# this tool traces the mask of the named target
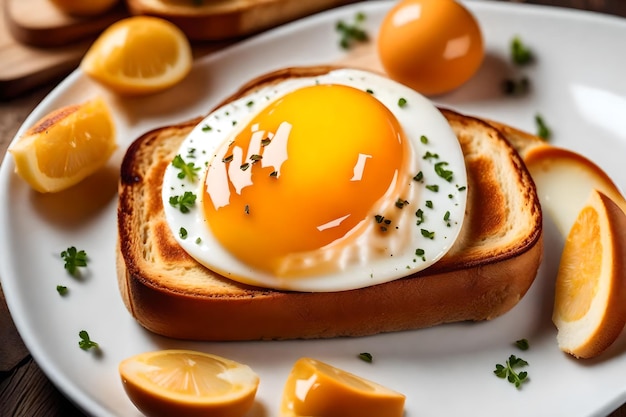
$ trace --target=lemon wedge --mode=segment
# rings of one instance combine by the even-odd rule
[[[369,381],[320,361],[309,358],[301,358],[294,365],[284,388],[281,409],[281,417],[312,416],[337,417],[402,417],[404,408],[405,396],[376,383]]]
[[[190,44],[184,33],[175,25],[161,18],[145,16],[135,16],[118,21],[107,28],[90,47],[80,63],[80,67],[85,73],[111,90],[122,95],[141,95],[155,93],[171,87],[183,80],[191,70],[193,58]]]
[[[74,16],[95,16],[103,13],[109,10],[119,2],[119,0],[87,0],[89,1],[81,0],[51,0],[52,3],[64,13]]]
[[[588,199],[580,211],[566,240],[559,267],[556,282],[554,310],[552,319],[557,328],[557,341],[560,349],[577,357],[586,358],[597,356],[609,347],[620,334],[626,322],[626,231],[626,216],[619,206],[604,194],[593,189]]]
[[[46,115],[20,137],[9,149],[15,160],[17,173],[34,189],[40,192],[57,192],[73,186],[102,167],[108,160],[117,147],[114,122],[110,111],[102,98],[96,98],[81,104],[67,106],[56,110]]]
[[[125,391],[137,408],[147,416],[200,416],[233,417],[243,416],[252,406],[260,379],[255,372],[246,365],[211,354],[187,350],[160,350],[138,354],[124,360],[119,364],[119,371]]]

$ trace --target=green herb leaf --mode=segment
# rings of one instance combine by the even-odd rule
[[[61,252],[60,256],[64,259],[64,267],[71,275],[75,275],[78,267],[87,267],[87,253],[83,250],[77,251],[76,247],[72,246]]]
[[[513,62],[517,65],[521,66],[529,64],[533,61],[533,55],[531,51],[522,41],[517,35],[512,40],[510,44],[510,48],[511,58]]]
[[[497,364],[493,372],[497,377],[501,378],[505,378],[517,388],[519,389],[521,385],[524,381],[527,381],[528,375],[527,371],[516,372],[516,368],[527,366],[528,362],[514,355],[511,355],[505,363],[505,365]]]
[[[445,166],[450,165],[446,162],[439,162],[435,164],[435,170],[436,174],[445,180],[449,182],[451,182],[453,178],[453,171],[445,169]]]
[[[422,209],[418,209],[415,214],[417,218],[417,225],[421,225],[424,221],[424,213]]]
[[[426,238],[431,239],[431,240],[434,239],[435,233],[434,231],[429,231],[425,229],[421,229],[421,235]]]
[[[524,338],[516,341],[515,340],[515,344],[520,350],[524,351],[528,350],[530,346],[528,340]]]
[[[538,115],[535,115],[535,121],[537,128],[537,135],[545,140],[546,140],[550,139],[551,135],[551,131],[550,129],[546,124],[543,118],[540,114],[536,114]]]
[[[181,171],[176,175],[180,179],[188,178],[187,179],[192,182],[196,180],[198,175],[197,173],[201,168],[195,166],[194,162],[186,163],[180,155],[176,155],[172,161],[172,165]]]
[[[395,203],[395,205],[396,207],[401,209],[410,202],[406,201],[408,200],[404,200],[400,198],[398,198]]]
[[[170,196],[169,201],[170,205],[174,207],[178,207],[181,213],[188,213],[195,203],[197,196],[193,193],[189,191],[185,191],[182,196]]]
[[[423,157],[424,160],[437,159],[439,158],[439,155],[435,153],[430,153],[432,152],[427,151]]]
[[[404,108],[407,104],[407,100],[404,98],[400,98],[398,101],[398,105],[400,108]]]
[[[56,288],[57,292],[62,296],[67,294],[68,292],[68,288],[65,286],[61,285],[57,285]]]
[[[358,358],[366,362],[371,363],[373,362],[373,357],[370,353],[366,352],[361,352],[363,353],[359,353]]]
[[[340,35],[340,40],[339,45],[344,49],[349,49],[356,43],[368,41],[369,37],[366,31],[360,25],[365,21],[366,17],[364,13],[360,12],[355,15],[354,23],[350,24],[341,20],[336,23],[336,30]]]
[[[180,238],[184,240],[185,239],[188,237],[188,233],[186,229],[184,227],[180,227],[179,232],[179,234]]]
[[[527,77],[523,77],[519,79],[507,79],[503,80],[502,85],[502,90],[504,94],[512,96],[518,96],[522,95],[526,93],[530,90],[530,82]]]
[[[91,340],[89,335],[87,331],[83,330],[82,329],[79,333],[80,340],[78,343],[80,348],[84,350],[88,350],[93,348],[97,348],[99,347],[98,343]]]

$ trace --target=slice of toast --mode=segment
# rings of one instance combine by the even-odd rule
[[[129,11],[134,15],[150,15],[164,18],[172,22],[181,28],[191,40],[222,40],[250,35],[272,27],[331,8],[355,2],[356,0],[213,0],[196,1],[191,0],[126,0]]]
[[[143,135],[130,146],[123,160],[119,190],[117,268],[120,289],[125,305],[138,322],[150,331],[169,337],[198,340],[238,340],[316,338],[365,335],[426,327],[448,322],[485,320],[500,316],[518,303],[534,280],[542,257],[542,215],[534,184],[519,154],[500,131],[487,122],[449,110],[441,109],[458,137],[465,156],[468,178],[468,207],[460,236],[446,256],[425,271],[392,282],[350,291],[317,293],[277,291],[240,284],[218,275],[200,265],[178,246],[164,217],[161,194],[161,185],[164,171],[177,153],[180,144],[201,118],[154,130]],[[253,87],[290,77],[319,74],[328,71],[328,67],[284,69],[254,80],[225,101],[235,99]],[[534,137],[520,132],[515,143],[521,148],[531,143]]]

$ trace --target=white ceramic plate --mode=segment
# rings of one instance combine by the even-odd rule
[[[283,384],[296,358],[309,355],[406,393],[406,417],[465,415],[496,416],[582,416],[605,415],[626,401],[626,337],[622,337],[598,360],[578,361],[558,351],[551,322],[552,286],[562,240],[547,221],[545,261],[530,292],[511,312],[490,322],[451,324],[423,330],[351,339],[306,341],[231,343],[188,343],[155,336],[141,329],[126,311],[118,293],[115,270],[116,206],[116,175],[125,146],[148,129],[200,115],[250,77],[281,66],[323,63],[340,59],[344,52],[337,47],[336,20],[352,18],[356,11],[365,11],[372,35],[391,2],[370,2],[324,13],[278,29],[200,61],[189,78],[173,90],[157,96],[123,102],[106,95],[114,107],[121,145],[107,169],[69,192],[50,196],[34,194],[14,173],[14,161],[6,156],[0,172],[0,276],[7,301],[18,330],[38,363],[59,388],[88,413],[99,416],[133,416],[140,415],[124,394],[117,372],[118,361],[137,353],[156,349],[182,347],[211,352],[249,364],[262,376],[256,403],[248,417],[276,416]],[[602,165],[621,187],[626,186],[623,160],[626,153],[626,56],[621,49],[626,33],[626,20],[582,12],[481,1],[467,2],[481,23],[487,43],[488,57],[480,73],[463,88],[436,101],[458,110],[497,119],[534,132],[534,116],[539,111],[554,131],[554,143],[581,152]],[[499,88],[500,79],[511,74],[507,43],[517,34],[534,50],[539,61],[525,71],[534,86],[531,94],[521,98],[502,97]],[[24,123],[28,126],[52,109],[92,96],[101,91],[79,72],[74,72],[42,102]],[[511,353],[527,359],[530,380],[520,391],[492,374],[496,363],[503,363]],[[65,273],[58,253],[72,245],[87,251],[91,260],[83,280],[74,280]],[[101,346],[101,356],[78,349],[78,332],[84,328]],[[517,351],[512,342],[527,337],[532,347],[526,352]],[[54,289],[58,283],[70,287],[70,294],[61,298]],[[358,352],[370,352],[374,358],[372,365],[357,359]]]

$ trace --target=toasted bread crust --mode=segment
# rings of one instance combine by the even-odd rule
[[[240,340],[318,338],[357,336],[427,327],[448,322],[492,319],[510,310],[525,294],[535,278],[542,255],[542,218],[534,184],[519,155],[498,130],[484,121],[441,109],[458,136],[465,155],[468,174],[468,209],[460,237],[446,256],[430,268],[414,275],[387,283],[351,291],[316,293],[278,291],[239,284],[216,274],[198,264],[178,246],[164,218],[161,195],[163,171],[178,151],[178,146],[200,119],[148,132],[133,143],[126,153],[122,166],[118,218],[119,235],[117,268],[120,290],[127,308],[142,326],[153,332],[170,337],[199,340]],[[226,101],[236,98],[251,88],[286,77],[316,74],[328,71],[329,66],[283,70],[252,81]]]

